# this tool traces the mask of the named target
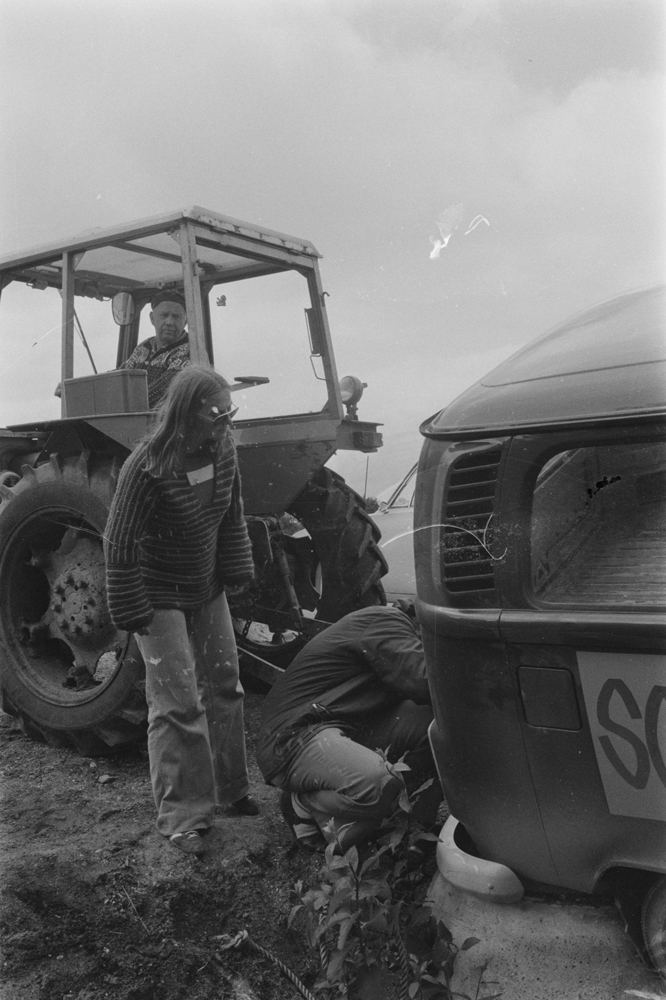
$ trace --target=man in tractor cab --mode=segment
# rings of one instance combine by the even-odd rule
[[[432,716],[423,649],[415,616],[397,607],[375,606],[352,612],[310,640],[272,687],[264,703],[257,747],[257,762],[266,782],[282,788],[281,809],[297,845],[307,850],[321,851],[327,842],[337,838],[343,851],[377,832],[397,805],[406,788],[402,770],[407,773],[407,791],[412,792],[431,777],[434,781],[418,800],[412,814],[427,826],[434,822],[442,796],[427,735]],[[404,756],[408,768],[394,766]]]
[[[157,292],[151,300],[150,320],[155,329],[155,335],[141,342],[119,369],[141,369],[147,372],[148,403],[150,409],[155,409],[164,397],[172,380],[178,372],[191,363],[188,336],[185,330],[187,319],[185,300],[177,290],[164,289]],[[62,386],[59,382],[54,393],[57,397],[61,396]]]
[[[149,408],[154,409],[161,401],[175,375],[190,363],[190,357],[188,337],[185,329],[187,322],[185,300],[177,290],[164,289],[157,292],[151,300],[150,320],[155,330],[155,335],[141,342],[134,350],[130,356],[119,368],[124,369],[141,369],[147,372],[148,398]]]

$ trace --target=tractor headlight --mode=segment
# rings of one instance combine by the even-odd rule
[[[354,376],[346,376],[341,379],[339,383],[342,401],[347,406],[356,405],[363,395],[363,389],[368,385]]]

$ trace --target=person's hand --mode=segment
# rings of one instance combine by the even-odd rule
[[[60,398],[62,394],[62,384],[63,383],[59,382],[56,387],[54,393],[55,396]]]
[[[237,601],[245,599],[254,599],[258,593],[260,587],[252,580],[247,583],[239,586],[225,586],[225,593],[229,601]]]

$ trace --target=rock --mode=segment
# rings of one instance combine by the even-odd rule
[[[98,784],[106,784],[112,782],[116,780],[116,776],[105,773],[98,778]]]

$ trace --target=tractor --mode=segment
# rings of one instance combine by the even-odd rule
[[[197,207],[86,234],[0,259],[2,303],[38,318],[37,340],[29,330],[7,363],[28,386],[47,330],[60,332],[60,370],[52,375],[61,415],[46,415],[55,398],[42,407],[42,417],[0,429],[0,680],[3,710],[18,719],[25,734],[90,756],[107,754],[145,736],[144,667],[135,640],[112,625],[106,599],[102,538],[119,471],[154,419],[148,400],[145,371],[119,367],[151,332],[148,305],[158,289],[175,289],[186,299],[191,362],[214,365],[216,352],[240,410],[233,429],[239,457],[243,498],[257,572],[251,589],[230,596],[244,676],[269,685],[311,636],[354,609],[387,602],[380,579],[388,568],[378,546],[379,534],[360,496],[325,464],[339,448],[372,453],[383,443],[376,424],[359,420],[357,411],[364,384],[354,375],[338,380],[316,250],[310,242]],[[258,375],[230,375],[246,366],[261,367]],[[31,369],[22,377],[20,362]]]

